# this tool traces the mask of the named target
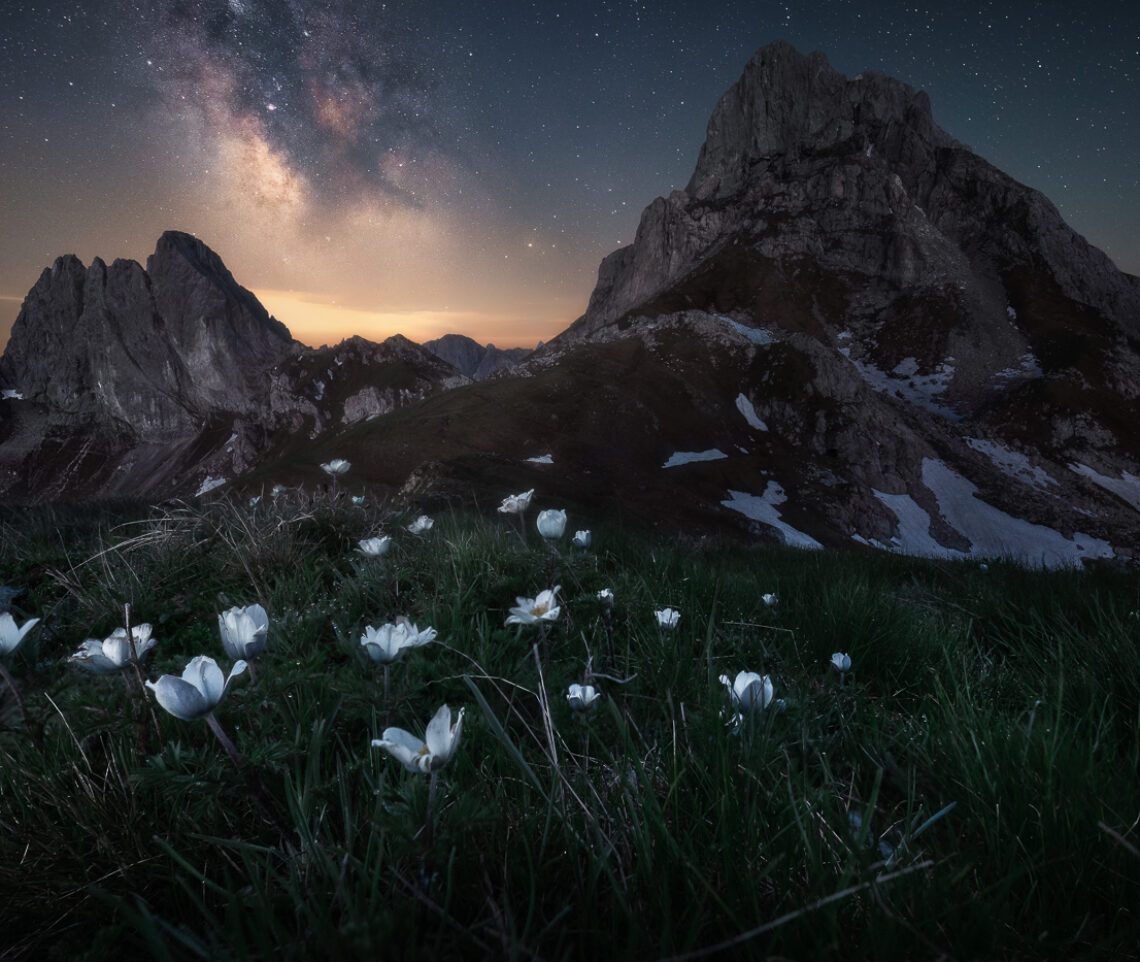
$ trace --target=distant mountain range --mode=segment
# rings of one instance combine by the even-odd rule
[[[759,50],[716,108],[691,182],[645,209],[634,243],[605,258],[585,314],[536,352],[504,352],[453,334],[422,346],[398,337],[377,345],[356,338],[318,351],[298,345],[200,240],[173,231],[164,235],[147,265],[59,258],[28,294],[0,368],[0,493],[7,500],[191,495],[215,484],[244,495],[274,484],[317,484],[320,462],[337,455],[353,462],[346,485],[427,497],[474,496],[484,504],[531,487],[585,519],[628,513],[671,528],[728,532],[804,546],[859,546],[939,556],[1012,555],[1043,564],[1130,557],[1140,537],[1140,284],[1071,230],[1046,198],[986,163],[935,125],[927,96],[877,72],[844,78],[824,58],[777,43]]]

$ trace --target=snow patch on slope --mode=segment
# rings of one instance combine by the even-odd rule
[[[934,496],[941,516],[951,526],[972,543],[968,555],[975,557],[1010,557],[1026,563],[1048,567],[1072,566],[1087,558],[1112,557],[1115,553],[1108,542],[1078,532],[1070,539],[1050,528],[1014,517],[976,497],[977,487],[937,459],[927,458],[923,460],[922,481]],[[899,533],[892,539],[900,552],[929,557],[962,557],[964,553],[943,546],[930,535],[930,516],[909,495],[890,495],[875,491],[875,496],[897,516]]]
[[[196,498],[227,483],[227,479],[223,477],[215,478],[211,476],[207,476],[202,482],[195,494]]]
[[[728,457],[728,455],[716,448],[698,452],[674,452],[662,466],[664,468],[670,468],[690,463],[717,460]]]
[[[961,420],[961,416],[951,408],[937,402],[936,397],[945,392],[954,374],[953,357],[946,357],[930,374],[918,374],[918,360],[912,357],[904,358],[890,372],[884,371],[865,361],[851,357],[850,343],[842,343],[838,348],[839,352],[855,366],[860,375],[874,390],[902,399],[948,420],[956,422]],[[841,331],[836,338],[846,342],[852,337],[851,331]]]
[[[1049,485],[1057,485],[1056,481],[1044,470],[1033,465],[1024,454],[1010,449],[995,441],[966,437],[965,442],[973,449],[986,455],[996,467],[1009,477],[1017,479],[1037,488],[1044,489]]]
[[[735,403],[737,408],[750,426],[761,431],[768,431],[768,427],[764,421],[757,416],[753,404],[747,396],[742,393],[737,396]]]
[[[729,490],[730,499],[720,502],[723,506],[739,512],[751,519],[775,528],[780,532],[786,544],[796,547],[818,549],[823,547],[819,542],[783,521],[777,506],[786,502],[787,497],[781,485],[775,481],[769,481],[763,494],[759,496],[739,491]]]
[[[775,343],[779,340],[770,332],[760,328],[749,327],[741,324],[724,315],[717,315],[720,319],[738,333],[754,344],[763,346]]]
[[[1070,470],[1089,479],[1099,486],[1118,496],[1136,510],[1140,512],[1140,477],[1133,475],[1126,471],[1122,472],[1122,477],[1118,479],[1101,474],[1083,463],[1076,462],[1069,465]]]

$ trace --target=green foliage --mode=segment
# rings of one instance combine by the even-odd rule
[[[334,496],[293,496],[272,502],[0,513],[0,583],[19,588],[16,617],[43,619],[6,667],[23,702],[0,683],[0,956],[69,959],[547,958],[1135,958],[1140,938],[1140,836],[1136,806],[1140,769],[1140,603],[1135,575],[1105,570],[1042,572],[996,562],[989,565],[648,540],[596,529],[590,551],[543,543],[529,524],[524,541],[511,518],[446,513],[422,536],[404,530],[411,517]],[[203,722],[183,722],[159,710],[134,675],[84,675],[65,662],[85,638],[107,636],[125,617],[152,623],[158,641],[142,674],[178,673],[198,653],[224,661],[216,615],[257,601],[270,611],[269,645],[249,677],[219,705],[216,716],[243,758],[234,764]],[[441,703],[466,710],[461,745],[434,785],[370,744],[392,725],[419,734]],[[360,633],[402,615],[439,637],[383,670],[361,652]],[[771,675],[778,702],[738,723],[719,678],[746,669]],[[546,626],[504,626],[514,600],[559,585],[560,618]],[[569,683],[589,681],[604,692],[594,711],[575,716],[564,697]],[[389,554],[370,559],[354,549],[359,538],[390,533]],[[653,611],[670,605],[682,613],[675,630],[659,629]],[[842,676],[828,664],[833,651],[850,653],[853,669]]]

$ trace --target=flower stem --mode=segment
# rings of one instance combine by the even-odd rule
[[[429,791],[425,827],[425,842],[428,849],[432,846],[434,838],[434,809],[438,778],[438,770],[432,770],[429,777]]]
[[[240,769],[243,763],[243,759],[231,740],[222,728],[213,713],[209,712],[205,717],[206,722],[211,730],[217,738],[235,765]]]
[[[3,679],[15,697],[19,706],[21,718],[25,715],[24,705],[24,701],[21,693],[16,685],[15,681],[1,661],[0,664],[0,675]]]

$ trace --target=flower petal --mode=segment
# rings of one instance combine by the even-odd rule
[[[182,720],[192,720],[205,716],[212,708],[201,691],[195,684],[173,675],[163,675],[155,682],[147,681],[146,685],[154,691],[155,699],[169,713]]]
[[[439,708],[427,726],[425,740],[429,753],[434,756],[439,755],[447,756],[450,744],[451,710],[446,704]]]
[[[225,679],[220,668],[212,657],[200,655],[193,658],[183,671],[181,676],[183,680],[192,685],[201,693],[208,706],[207,711],[212,709],[221,699],[225,690]]]

